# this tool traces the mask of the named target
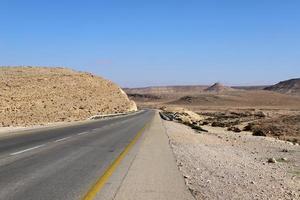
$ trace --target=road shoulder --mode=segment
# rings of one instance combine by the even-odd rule
[[[169,141],[158,113],[156,113],[151,124],[149,126],[145,131],[142,137],[111,177],[99,194],[97,195],[96,199],[103,199],[107,200],[109,199],[124,200],[128,199],[133,200],[154,200],[152,199],[161,200],[190,200],[194,199],[184,183],[184,180],[176,165],[175,159],[169,144]]]

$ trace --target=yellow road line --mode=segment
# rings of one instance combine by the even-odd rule
[[[106,170],[104,173],[96,182],[85,195],[82,200],[93,200],[98,192],[100,191],[111,176],[121,162],[140,137],[148,124],[148,122],[136,135],[133,140],[129,143],[121,153]]]

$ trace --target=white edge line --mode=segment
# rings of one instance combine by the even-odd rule
[[[90,133],[87,131],[86,132],[82,132],[77,134],[78,135],[82,135]]]
[[[45,144],[41,144],[43,145],[40,145],[30,148],[16,152],[9,154],[11,155],[15,155],[19,154],[32,150],[45,146]]]
[[[63,138],[53,141],[55,142],[59,142],[67,139],[71,137],[71,136]]]

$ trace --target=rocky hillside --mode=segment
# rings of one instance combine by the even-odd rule
[[[296,95],[300,95],[300,78],[296,78],[298,79],[292,79],[280,82],[272,86],[266,87],[265,90],[268,90],[282,93],[287,94]]]
[[[136,110],[136,106],[134,102],[130,101],[125,93],[115,84],[102,78],[89,73],[79,72],[64,68],[27,67],[0,67],[0,126],[23,126],[43,124],[53,122],[69,121],[84,120],[93,115],[99,114],[116,113]]]
[[[220,83],[216,83],[211,86],[205,89],[206,92],[219,92],[230,91],[234,90],[232,88],[225,86]]]

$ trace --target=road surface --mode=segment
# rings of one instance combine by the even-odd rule
[[[135,136],[153,117],[155,111],[144,111],[137,114],[118,118],[114,118],[101,121],[95,121],[72,126],[33,131],[21,134],[0,138],[0,199],[11,200],[72,200],[81,199],[94,183],[104,172],[107,167],[112,163]]]

